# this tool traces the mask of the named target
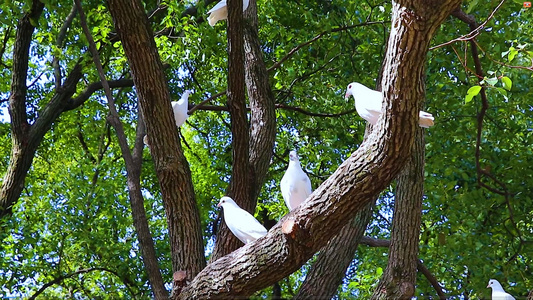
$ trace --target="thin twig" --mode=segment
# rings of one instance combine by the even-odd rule
[[[344,31],[358,27],[373,25],[379,24],[382,25],[386,23],[381,21],[376,21],[372,22],[366,22],[352,25],[348,26],[334,28],[330,30],[324,31],[320,33],[313,38],[303,43],[298,45],[292,49],[282,58],[266,70],[269,72],[280,67],[283,62],[284,62],[292,56],[299,50],[304,47],[318,40],[324,36],[331,33],[337,32]]]
[[[420,259],[417,259],[417,269],[423,274],[433,287],[437,293],[440,299],[446,299],[446,296],[441,286],[435,276],[431,272],[422,262]],[[361,238],[360,243],[372,247],[386,247],[386,248],[390,247],[390,240],[378,239],[365,236]]]
[[[497,11],[503,4],[506,0],[502,0],[491,13],[485,21],[480,25],[467,34],[457,38],[449,41],[430,48],[429,47],[429,51],[439,48],[440,48],[453,43],[457,41],[468,41],[473,39],[478,35],[482,32],[481,31],[485,26],[488,22],[488,21],[492,19]],[[467,23],[465,20],[461,19]]]

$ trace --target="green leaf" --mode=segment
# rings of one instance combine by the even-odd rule
[[[509,77],[505,76],[501,78],[502,82],[503,88],[509,91],[511,90],[512,86],[512,81]]]
[[[472,87],[468,89],[467,94],[465,97],[465,104],[471,102],[473,98],[474,97],[479,94],[480,90],[481,92],[482,87],[478,85],[474,86],[472,86]]]
[[[484,77],[486,78],[484,79],[486,83],[492,86],[494,86],[498,81],[499,80],[495,77],[489,78]]]
[[[473,0],[469,2],[468,7],[466,11],[466,14],[469,14],[472,10],[473,9],[476,7],[479,1],[480,0]]]
[[[518,49],[517,51],[514,47],[510,47],[509,49],[508,56],[508,61],[511,62],[515,57],[518,53]]]

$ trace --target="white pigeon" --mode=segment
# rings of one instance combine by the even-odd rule
[[[223,1],[218,2],[214,7],[207,12],[209,14],[208,21],[209,25],[213,27],[219,20],[223,20],[227,19],[228,15],[226,0],[221,0]],[[248,8],[249,4],[249,0],[243,0],[243,12]]]
[[[238,206],[232,198],[225,196],[220,199],[220,201],[217,206],[223,208],[224,219],[231,232],[240,240],[245,244],[253,241],[267,234],[267,229],[249,213]]]
[[[193,92],[190,90],[185,90],[181,97],[182,98],[178,101],[172,101],[171,103],[174,115],[175,120],[177,127],[181,127],[184,123],[188,117],[188,101],[189,95]]]
[[[359,115],[373,125],[375,125],[382,112],[383,97],[381,92],[370,89],[363,85],[356,82],[353,82],[348,85],[345,97],[346,98],[353,95],[355,102],[355,108]],[[428,128],[434,125],[434,117],[429,113],[420,110],[419,115],[419,126],[421,127]]]
[[[286,204],[290,211],[291,211],[305,201],[311,193],[312,189],[310,179],[302,169],[296,151],[291,151],[289,155],[289,165],[280,183],[281,192]]]
[[[513,296],[506,292],[504,290],[500,283],[498,281],[494,279],[490,279],[487,288],[492,288],[492,299],[495,300],[516,300]]]

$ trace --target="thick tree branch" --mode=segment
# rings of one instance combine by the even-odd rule
[[[26,83],[28,70],[29,54],[29,50],[33,33],[35,28],[33,24],[37,22],[41,15],[44,8],[44,4],[38,0],[31,1],[31,8],[19,21],[17,25],[16,37],[13,53],[13,65],[12,74],[11,93],[9,99],[9,110],[11,121],[13,143],[22,146],[27,142],[29,127],[26,111],[26,102],[27,88]]]
[[[223,298],[234,298],[238,296],[248,296],[257,290],[273,284],[296,270],[328,242],[330,237],[334,235],[383,190],[397,175],[410,155],[418,123],[418,108],[417,101],[424,98],[424,91],[420,89],[429,42],[435,31],[449,13],[459,5],[459,0],[432,1],[430,6],[424,1],[406,1],[405,6],[392,5],[397,16],[391,27],[391,36],[386,56],[383,83],[385,116],[378,121],[375,129],[366,141],[320,186],[311,195],[304,203],[284,217],[270,230],[266,236],[244,246],[210,264],[195,277],[179,296],[180,299],[216,297]]]
[[[361,238],[363,235],[372,214],[372,209],[374,206],[374,202],[370,201],[364,209],[357,213],[356,217],[348,224],[342,228],[338,235],[337,235],[330,240],[326,247],[320,250],[317,260],[308,272],[304,281],[294,299],[330,299],[336,294],[338,287],[341,283],[346,271],[353,259]]]
[[[398,175],[395,195],[393,219],[391,231],[391,244],[389,248],[388,263],[386,268],[372,296],[372,299],[409,299],[414,296],[416,283],[416,275],[419,239],[422,210],[422,204],[424,180],[424,150],[425,146],[423,129],[418,128],[416,134],[415,142],[411,156],[403,171]],[[419,110],[424,105],[420,101]]]
[[[251,185],[254,187],[252,193],[252,200],[254,207],[266,178],[273,152],[276,134],[276,126],[275,99],[271,89],[268,73],[264,62],[262,49],[258,34],[258,26],[257,5],[255,0],[252,0],[246,12],[246,25],[244,29],[245,71],[245,78],[250,106],[251,113],[250,120],[250,147],[249,160],[253,175],[251,179]]]
[[[28,69],[29,47],[34,29],[33,24],[37,22],[44,8],[44,4],[37,0],[32,2],[31,10],[21,18],[17,27],[17,31],[13,57],[14,64],[11,90],[9,110],[11,117],[12,138],[13,142],[9,165],[3,180],[0,192],[0,218],[11,213],[12,206],[20,196],[23,188],[26,175],[32,163],[35,152],[45,134],[62,112],[66,102],[76,91],[76,86],[82,76],[81,72],[82,68],[79,60],[73,68],[62,87],[56,91],[49,103],[40,111],[33,125],[29,126],[26,111],[26,96],[27,92],[26,81]]]
[[[329,299],[335,295],[340,284],[345,275],[348,268],[353,260],[361,238],[362,237],[372,215],[373,208],[375,207],[375,202],[369,202],[368,206],[358,213],[352,221],[341,230],[339,234],[332,239],[320,252],[315,262],[309,271],[296,297],[298,299],[322,298]],[[381,91],[381,86],[382,72],[384,68],[383,62],[378,75],[376,90]],[[367,140],[372,131],[372,124],[367,124],[363,141]],[[384,37],[384,43],[387,44],[388,37]],[[326,276],[321,275],[327,272]]]

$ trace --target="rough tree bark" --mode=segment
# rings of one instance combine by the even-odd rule
[[[243,3],[239,0],[227,0],[228,15],[227,26],[228,48],[228,76],[227,103],[231,119],[232,145],[232,172],[230,185],[228,195],[233,198],[240,207],[252,213],[255,209],[255,201],[252,201],[252,186],[250,183],[249,140],[247,113],[245,94],[244,47],[243,46],[243,13],[242,15]],[[216,239],[216,244],[212,254],[211,261],[215,260],[240,247],[242,244],[228,229],[222,217],[222,219]]]
[[[417,268],[419,272],[423,274],[434,288],[437,295],[439,299],[443,300],[447,299],[442,287],[435,276],[431,272],[422,262],[419,258],[417,261]],[[360,244],[365,245],[372,247],[390,247],[390,240],[383,240],[379,239],[371,238],[365,236],[361,238]]]
[[[295,271],[328,241],[330,236],[335,234],[382,191],[396,176],[409,158],[418,125],[418,100],[424,98],[423,84],[425,59],[430,39],[443,20],[461,2],[457,0],[437,1],[418,1],[393,2],[393,13],[391,34],[385,62],[383,83],[385,116],[378,121],[377,128],[361,146],[298,208],[287,215],[263,237],[225,256],[210,264],[196,276],[177,298],[182,299],[247,296],[260,289],[270,285]]]
[[[244,48],[244,79],[246,84],[250,106],[250,120],[251,126],[248,126],[247,115],[242,115],[232,114],[232,126],[237,126],[236,130],[242,130],[236,134],[233,134],[233,148],[239,147],[238,151],[244,160],[237,160],[234,156],[231,192],[236,192],[235,188],[247,197],[238,202],[240,206],[253,214],[261,188],[265,180],[273,151],[276,129],[274,99],[270,86],[268,75],[263,59],[257,32],[257,7],[255,1],[251,1],[245,15],[247,17],[241,19],[241,23],[247,26],[233,26],[230,19],[228,25],[228,38],[230,31],[242,30],[240,34],[244,34],[243,44]],[[222,222],[217,238],[217,244],[213,252],[211,261],[213,261],[234,250],[243,244],[236,239]],[[236,163],[242,164],[239,168],[241,173],[237,174]],[[228,82],[236,79],[230,73]],[[246,113],[245,101],[242,109]],[[238,181],[242,184],[237,185]],[[235,119],[234,115],[239,118]]]
[[[199,213],[195,199],[189,166],[181,147],[170,103],[171,99],[163,69],[143,5],[137,0],[132,1],[120,0],[109,0],[108,5],[117,31],[119,35],[129,62],[132,76],[140,101],[141,110],[144,117],[148,136],[150,140],[150,148],[160,186],[168,224],[173,266],[173,271],[186,271],[186,278],[192,279],[205,265],[205,261]]]
[[[276,134],[276,124],[275,101],[272,91],[266,66],[262,55],[261,46],[258,35],[258,22],[256,1],[252,0],[245,14],[246,17],[244,31],[245,67],[245,77],[249,100],[251,113],[250,144],[250,164],[252,169],[251,184],[253,188],[253,201],[256,202],[266,177],[270,162],[273,152]]]
[[[417,271],[418,254],[424,179],[424,148],[425,146],[423,129],[417,129],[415,142],[411,157],[405,168],[398,177],[395,198],[395,203],[391,233],[388,264],[372,296],[372,299],[409,299],[414,297]]]
[[[73,68],[65,80],[56,80],[55,93],[48,104],[39,112],[38,117],[32,125],[28,124],[26,106],[28,61],[29,57],[29,49],[34,29],[32,22],[36,23],[42,13],[45,5],[38,0],[34,0],[31,9],[19,20],[13,54],[12,82],[9,100],[9,111],[11,119],[12,137],[12,147],[9,165],[4,177],[0,191],[0,218],[10,216],[13,206],[19,198],[24,187],[25,179],[30,168],[37,149],[46,133],[61,114],[66,111],[75,109],[84,103],[96,90],[101,89],[101,85],[99,82],[88,85],[86,89],[76,97],[72,97],[76,91],[76,87],[83,75],[80,60]],[[131,86],[129,80],[110,81],[110,87],[118,87]],[[70,23],[69,19],[73,17],[70,13],[65,22]],[[64,25],[62,32],[66,33],[68,26]],[[58,46],[63,39],[60,35],[58,39]]]
[[[34,0],[31,4],[31,9],[18,21],[13,54],[12,81],[8,107],[11,119],[12,141],[12,147],[9,165],[3,180],[0,192],[0,218],[11,214],[12,207],[18,199],[22,191],[27,173],[32,163],[36,151],[44,135],[51,127],[53,123],[61,113],[66,103],[76,91],[76,85],[82,76],[80,64],[76,64],[63,84],[56,92],[45,108],[39,112],[39,116],[31,126],[28,122],[26,109],[27,81],[29,54],[29,49],[32,39],[33,32],[35,28],[32,24],[36,24],[41,15],[45,5],[38,0]]]
[[[81,4],[81,0],[74,0],[78,9],[83,31],[89,43],[89,48],[91,53],[107,98],[109,110],[108,121],[114,128],[126,167],[128,189],[133,221],[142,254],[142,258],[153,294],[155,299],[161,300],[168,299],[168,293],[164,285],[157,258],[154,244],[150,230],[144,206],[144,200],[141,189],[140,178],[141,173],[144,129],[141,112],[138,112],[139,120],[137,125],[136,136],[133,149],[131,153],[128,143],[126,135],[118,114],[110,87],[104,73],[103,67],[93,38],[90,31],[84,11]]]
[[[326,247],[321,250],[316,261],[312,266],[294,299],[330,299],[334,296],[346,273],[346,270],[352,261],[356,250],[372,215],[372,209],[374,206],[374,202],[370,201],[367,206],[357,213],[356,217],[347,225],[343,227],[339,234],[329,241]]]
[[[296,296],[295,299],[301,299],[318,298],[331,299],[336,293],[339,286],[345,276],[347,268],[349,267],[354,257],[361,239],[365,231],[372,216],[372,211],[375,206],[375,201],[369,203],[368,206],[356,214],[355,218],[340,231],[319,253],[315,262],[309,271]],[[377,79],[376,90],[381,92],[381,81],[383,77],[383,71],[384,65],[383,61]],[[363,143],[367,140],[374,126],[367,123]],[[328,274],[324,276],[321,274]]]

